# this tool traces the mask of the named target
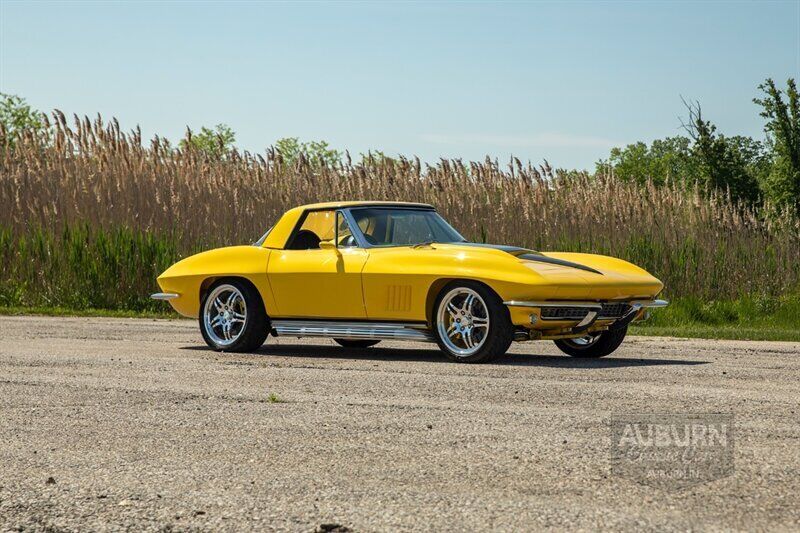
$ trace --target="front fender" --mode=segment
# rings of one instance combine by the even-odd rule
[[[256,288],[261,296],[267,311],[275,308],[266,272],[271,250],[260,247],[247,245],[214,249],[188,257],[172,265],[156,279],[163,292],[179,294],[169,301],[173,308],[179,313],[184,316],[197,318],[199,314],[201,293],[213,280],[225,277],[237,277],[249,280]]]

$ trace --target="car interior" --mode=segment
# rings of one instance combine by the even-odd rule
[[[450,242],[459,237],[451,235],[431,213],[400,209],[393,210],[385,209],[359,209],[352,212],[356,223],[368,244],[375,246],[392,245],[396,246],[409,245],[425,242]],[[308,212],[286,248],[290,250],[303,250],[320,249],[320,242],[334,239],[337,234],[334,230],[337,219],[336,210],[322,210]],[[338,247],[355,247],[357,243],[344,217],[339,216]]]
[[[335,229],[336,211],[313,211],[306,214],[303,222],[286,247],[289,250],[307,250],[320,249],[320,242],[334,239],[336,235]],[[344,217],[339,217],[339,229],[338,234],[339,238],[338,247],[343,248],[356,246],[357,244]]]

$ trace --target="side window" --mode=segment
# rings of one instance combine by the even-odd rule
[[[289,244],[286,248],[292,250],[320,249],[319,243],[323,240],[331,240],[334,236],[334,231],[335,211],[313,211],[307,213],[301,225],[292,238]]]
[[[321,241],[333,240],[336,236],[335,228],[338,221],[339,247],[355,247],[356,243],[348,224],[342,215],[337,216],[337,212],[332,210],[314,211],[307,213],[301,225],[292,238],[286,249],[293,250],[319,249]]]

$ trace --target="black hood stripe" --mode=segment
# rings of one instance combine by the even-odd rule
[[[569,261],[550,257],[535,253],[526,253],[516,256],[521,259],[557,265],[574,268],[601,275],[603,275],[602,272],[587,266]]]
[[[457,244],[496,249],[506,252],[519,258],[525,260],[562,266],[578,269],[597,274],[602,275],[602,272],[587,266],[561,259],[554,258],[543,255],[536,251],[519,247],[478,243],[472,243],[465,242]]]

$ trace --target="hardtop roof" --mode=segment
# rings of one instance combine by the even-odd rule
[[[309,210],[339,208],[364,207],[390,207],[394,206],[403,207],[410,207],[433,208],[430,204],[410,202],[375,201],[334,201],[332,202],[326,202],[316,203],[299,206],[295,208],[304,211]]]
[[[435,209],[431,205],[422,203],[377,201],[335,201],[303,205],[287,210],[265,237],[261,245],[268,248],[283,249],[296,226],[304,213],[313,210],[367,207],[389,207]]]

